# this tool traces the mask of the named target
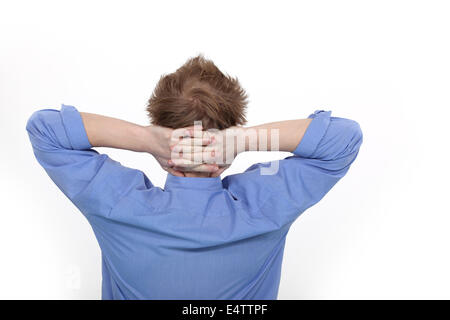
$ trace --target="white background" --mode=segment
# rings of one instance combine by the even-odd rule
[[[0,298],[23,298],[100,299],[101,269],[99,247],[86,220],[50,180],[35,160],[25,130],[26,121],[33,111],[43,108],[59,108],[61,103],[74,105],[82,111],[104,114],[147,125],[145,105],[160,75],[173,71],[188,58],[202,52],[225,72],[238,77],[250,96],[248,117],[250,125],[271,121],[305,117],[317,109],[333,109],[333,115],[358,120],[364,132],[364,142],[358,158],[346,177],[318,204],[299,218],[288,236],[279,299],[416,298],[450,298],[450,239],[448,121],[450,102],[450,11],[444,1],[227,1],[86,1],[0,1],[0,143],[1,147],[0,188]],[[125,165],[143,170],[156,186],[163,186],[166,176],[150,155],[105,149],[111,156]],[[254,162],[279,158],[282,154],[249,154],[240,156],[226,174],[242,171]]]

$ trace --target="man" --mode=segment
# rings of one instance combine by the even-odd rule
[[[302,212],[319,201],[346,173],[357,155],[362,141],[360,126],[352,120],[331,117],[329,112],[317,111],[306,119],[284,121],[245,128],[246,95],[237,80],[225,75],[210,61],[200,56],[190,60],[175,72],[161,78],[147,105],[152,124],[146,127],[99,115],[78,112],[74,107],[62,105],[61,110],[46,109],[35,112],[28,121],[27,128],[36,158],[56,184],[87,218],[93,229],[102,251],[102,299],[277,299],[285,239],[291,225]],[[154,186],[142,171],[125,167],[103,154],[98,153],[91,147],[109,147],[149,153],[156,157],[163,168],[169,172],[164,189]],[[255,164],[241,174],[230,175],[221,180],[220,175],[231,162],[224,155],[234,156],[248,150],[270,150],[274,148],[294,153],[292,157],[266,164]],[[233,139],[225,138],[229,128],[235,129]],[[257,143],[251,143],[249,131],[256,134]],[[202,122],[193,128],[194,121]],[[243,137],[245,143],[237,143]]]

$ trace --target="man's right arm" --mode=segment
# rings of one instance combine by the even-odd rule
[[[307,119],[286,121],[249,128],[258,132],[258,146],[262,139],[267,139],[269,152],[277,142],[271,140],[273,130],[278,128],[279,138],[279,147],[277,151],[292,151],[294,155],[279,161],[255,164],[243,173],[229,176],[224,179],[224,185],[236,199],[243,198],[251,210],[265,211],[264,215],[273,217],[280,223],[284,224],[292,221],[305,210],[319,201],[347,172],[357,155],[362,141],[362,134],[359,124],[353,120],[331,117],[331,112],[317,111]],[[255,146],[250,146],[248,138],[243,151],[255,150]]]

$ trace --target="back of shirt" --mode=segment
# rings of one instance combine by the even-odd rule
[[[141,171],[128,168],[104,155],[98,154],[89,143],[80,115],[74,107],[63,106],[61,111],[46,109],[34,113],[28,122],[27,127],[36,157],[55,183],[88,219],[101,246],[103,261],[103,299],[275,299],[277,295],[285,237],[290,226],[301,213],[320,200],[347,171],[357,155],[363,137],[358,124],[351,120],[331,117],[329,112],[318,111],[310,116],[313,120],[292,157],[270,163],[253,165],[243,173],[220,178],[190,178],[168,175],[164,189],[155,187]]]
[[[104,298],[149,299],[275,299],[277,295],[284,242],[288,226],[281,227],[269,221],[257,212],[249,212],[234,200],[226,189],[219,189],[222,185],[219,177],[213,186],[206,187],[201,181],[197,185],[198,189],[192,190],[187,186],[173,185],[179,177],[170,176],[163,191],[159,189],[157,197],[165,200],[161,208],[151,207],[152,191],[133,191],[123,197],[111,211],[106,222],[104,217],[92,215],[89,219],[102,249],[104,260],[104,277],[109,278],[109,288],[104,288]]]

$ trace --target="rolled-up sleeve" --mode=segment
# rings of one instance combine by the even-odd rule
[[[76,107],[63,105],[60,112],[61,117],[64,128],[67,128],[66,133],[73,149],[76,150],[90,149],[92,146],[89,141],[87,136],[81,116]]]
[[[363,138],[361,128],[356,121],[342,118],[332,117],[330,111],[318,110],[308,117],[312,120],[300,143],[293,152],[294,155],[282,160],[256,164],[247,169],[243,174],[227,177],[226,185],[235,198],[243,197],[251,212],[259,212],[279,225],[290,223],[304,211],[322,199],[335,184],[345,175],[358,154]],[[272,174],[262,174],[262,170],[268,171],[267,167],[273,167]]]
[[[150,183],[142,172],[123,166],[118,162],[111,159],[105,154],[100,154],[91,146],[80,114],[76,108],[72,106],[62,105],[61,110],[45,109],[34,112],[28,120],[26,127],[33,149],[34,155],[39,163],[62,192],[85,214],[107,214],[126,191],[138,185],[148,187]]]
[[[322,110],[315,112],[307,118],[313,119],[303,137],[302,140],[294,151],[293,153],[299,156],[307,158],[313,155],[322,139],[323,139],[326,132],[330,123],[330,118],[331,112],[329,111],[326,112]]]
[[[28,120],[26,127],[28,133],[33,147],[42,150],[66,149],[77,150],[89,149],[92,147],[88,139],[82,120],[81,116],[75,107],[71,106],[62,105],[61,110],[49,109],[44,109],[34,112]]]
[[[335,161],[340,159],[348,161],[345,164],[353,162],[362,143],[362,132],[358,123],[353,120],[335,117],[331,117],[331,111],[321,111],[314,112],[309,118],[313,119],[302,140],[293,153],[298,156],[305,158],[326,160],[331,161]]]

